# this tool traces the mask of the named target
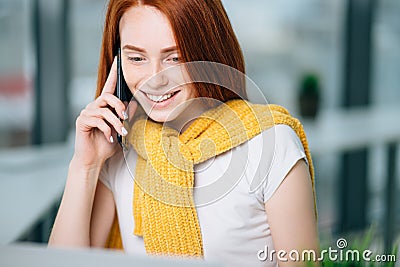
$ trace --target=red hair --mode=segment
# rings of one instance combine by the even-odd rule
[[[229,71],[227,67],[217,74],[218,78],[224,79],[222,83],[227,87],[225,88],[216,84],[206,83],[194,83],[199,97],[212,98],[223,102],[238,98],[247,99],[244,74],[245,74],[245,67],[243,55],[239,44],[225,10],[220,0],[110,0],[108,6],[104,28],[98,74],[96,97],[100,95],[105,83],[115,55],[119,46],[119,23],[122,16],[128,9],[135,6],[146,5],[154,7],[161,11],[168,19],[171,25],[177,45],[183,62],[202,61],[221,63],[234,69],[236,71]],[[189,70],[189,74],[195,81],[196,70]],[[238,73],[243,73],[243,75],[238,75]]]

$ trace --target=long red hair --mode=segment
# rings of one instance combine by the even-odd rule
[[[245,72],[245,65],[242,51],[225,10],[220,0],[110,0],[108,6],[105,22],[102,42],[98,74],[96,97],[100,95],[109,73],[115,55],[119,46],[119,23],[122,16],[129,8],[141,5],[146,5],[154,7],[161,11],[169,19],[180,54],[183,62],[202,61],[221,63],[234,69],[235,72],[223,70],[224,73],[219,73],[218,76],[223,77],[226,88],[215,84],[207,83],[194,83],[195,87],[199,96],[218,100],[224,102],[229,100],[238,98],[247,99],[244,76]],[[189,75],[195,75],[194,72],[189,71]],[[243,73],[243,75],[237,75],[237,73]]]

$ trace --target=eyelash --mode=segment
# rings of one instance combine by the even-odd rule
[[[145,58],[141,57],[128,57],[129,60],[133,62],[140,62],[140,61],[136,59],[139,59],[143,60]]]
[[[180,57],[173,57],[172,60],[174,62],[179,62],[181,60]],[[173,59],[178,59],[176,61]]]
[[[142,57],[128,57],[128,61],[129,60],[133,62],[141,62],[146,58]],[[172,62],[176,63],[181,61],[181,58],[179,57],[171,57],[173,58],[168,59],[168,61],[172,61]]]

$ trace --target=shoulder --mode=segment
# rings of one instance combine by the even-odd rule
[[[259,184],[257,191],[260,198],[264,203],[272,196],[289,172],[298,161],[302,159],[307,163],[306,155],[301,141],[294,130],[290,126],[281,124],[283,125],[276,125],[264,131],[249,141],[249,152],[250,158],[254,161],[251,165],[258,170],[255,172],[259,182],[255,184]]]
[[[304,153],[304,149],[301,141],[299,137],[296,133],[290,126],[284,124],[280,124],[275,126],[270,129],[269,130],[274,132],[275,138],[275,149],[278,151],[287,150],[291,150]]]
[[[254,139],[249,140],[249,144],[257,144],[252,147],[258,150],[263,150],[267,149],[274,152],[274,157],[283,153],[290,152],[295,152],[299,153],[304,154],[304,149],[301,141],[294,130],[290,126],[283,124],[279,124],[265,130],[258,135],[253,138]]]

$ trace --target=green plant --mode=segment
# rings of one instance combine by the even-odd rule
[[[320,84],[318,75],[313,73],[307,73],[309,74],[305,74],[302,78],[300,89],[300,93],[303,95],[319,95],[320,91]]]
[[[320,79],[317,74],[309,73],[303,75],[300,81],[299,88],[299,100],[300,114],[304,117],[316,118],[317,113],[319,108],[320,92],[321,88],[320,83]]]
[[[365,267],[363,266],[374,267],[380,266],[387,267],[394,267],[397,259],[398,244],[395,245],[392,250],[389,254],[381,254],[368,250],[371,246],[375,232],[375,228],[372,226],[362,238],[355,238],[351,244],[343,246],[339,246],[339,243],[336,244],[337,248],[343,247],[343,249],[336,249],[341,252],[342,258],[334,259],[329,258],[331,257],[324,257],[322,262],[315,264],[315,262],[308,262],[307,266],[313,267],[317,266],[328,267]],[[385,261],[377,261],[377,256],[385,256],[387,260]],[[371,253],[369,256],[370,262],[363,257],[364,253],[368,254]],[[357,260],[349,256],[353,255],[357,255],[361,256]],[[326,247],[321,248],[321,252],[324,250],[330,250]],[[344,239],[338,239],[338,240],[347,241]]]

